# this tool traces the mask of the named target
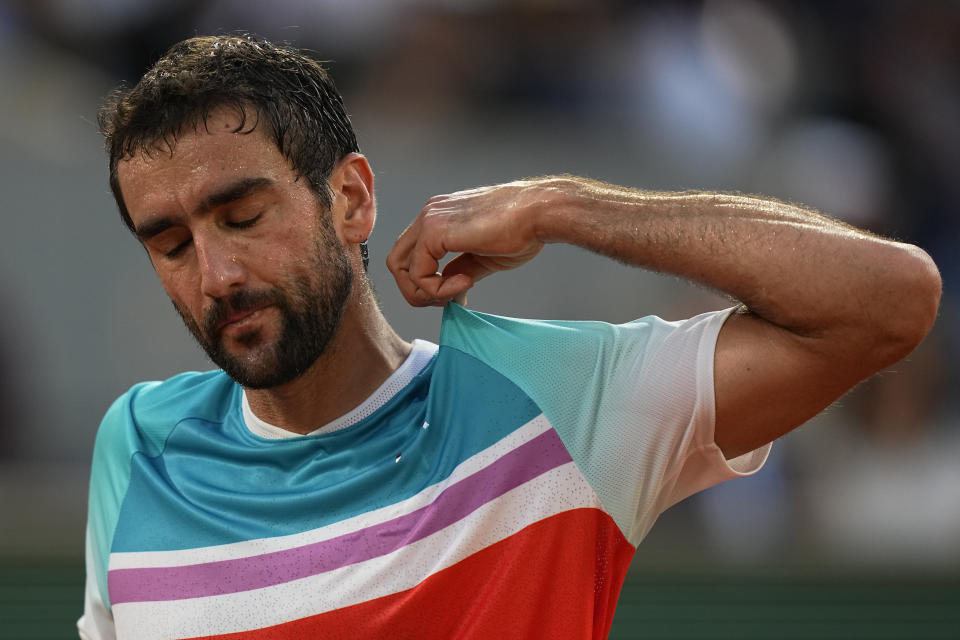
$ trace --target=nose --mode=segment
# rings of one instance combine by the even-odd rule
[[[201,284],[201,290],[204,295],[213,298],[221,298],[228,295],[244,284],[246,277],[246,272],[238,254],[229,247],[214,241],[201,239],[196,237],[194,239],[200,274]]]

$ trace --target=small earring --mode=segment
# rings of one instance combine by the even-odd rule
[[[369,255],[367,241],[365,240],[360,243],[360,248],[361,256],[363,264],[365,271],[368,270],[369,259]]]

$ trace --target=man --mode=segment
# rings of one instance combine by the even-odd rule
[[[381,314],[364,275],[365,243],[375,219],[372,170],[360,152],[339,96],[320,66],[297,52],[252,39],[219,37],[190,39],[173,47],[132,90],[114,95],[100,116],[110,155],[110,182],[122,216],[142,244],[187,327],[222,371],[182,374],[164,382],[136,385],[113,404],[100,427],[94,455],[87,536],[88,580],[80,633],[83,638],[605,638],[630,556],[661,511],[697,490],[760,468],[771,441],[807,420],[859,381],[904,356],[922,340],[936,317],[941,280],[930,258],[918,248],[870,236],[810,211],[762,198],[719,194],[642,192],[565,176],[528,180],[434,197],[396,243],[386,262],[410,304],[445,306],[440,346],[399,338]],[[550,242],[568,242],[637,266],[678,275],[723,290],[744,304],[675,324],[649,317],[624,325],[514,320],[468,311],[458,303],[479,278],[526,263]],[[438,273],[440,260],[450,252],[457,255]]]

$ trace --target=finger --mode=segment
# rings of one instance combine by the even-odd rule
[[[496,271],[488,266],[475,255],[471,253],[463,253],[450,260],[445,266],[442,272],[445,278],[450,278],[456,275],[464,275],[470,278],[472,284]]]
[[[444,281],[441,273],[434,273],[434,274],[417,278],[411,278],[416,287],[415,296],[419,299],[429,301],[438,300],[442,298],[440,291]]]
[[[416,243],[419,232],[419,217],[405,229],[398,237],[393,246],[387,255],[386,262],[388,269],[396,276],[401,269],[406,269],[409,265],[409,255]]]
[[[427,284],[419,281],[423,278],[415,279],[411,273],[411,260],[419,239],[422,226],[420,217],[419,217],[405,229],[396,240],[386,259],[388,269],[394,277],[399,290],[409,304],[419,307],[428,306],[436,303],[435,295],[429,290],[440,285],[435,285],[426,289],[420,284]]]
[[[409,275],[414,284],[426,291],[435,297],[439,297],[439,289],[443,282],[443,278],[439,272],[440,261],[446,253],[441,241],[437,238],[431,237],[429,229],[423,228],[418,241],[410,251],[407,259],[408,263]]]
[[[400,260],[394,256],[388,256],[387,263],[388,268],[392,275],[400,292],[409,303],[415,305],[419,302],[416,296],[417,287],[410,277],[408,268],[400,262]]]
[[[445,300],[452,300],[463,305],[466,301],[466,292],[474,285],[476,281],[493,272],[481,264],[473,254],[462,254],[449,261],[442,271],[442,275],[444,280],[438,292],[438,296]]]
[[[447,300],[454,299],[458,296],[463,295],[467,290],[473,286],[473,281],[467,276],[463,274],[457,274],[451,277],[443,276],[443,280],[437,292],[437,297],[442,300]]]
[[[439,288],[439,284],[433,284],[432,287],[426,289],[422,287],[410,277],[408,270],[404,268],[399,270],[393,274],[397,285],[400,292],[409,304],[419,307],[432,305],[436,303],[438,299],[435,291],[432,291],[433,288]],[[440,278],[438,273],[435,278]]]

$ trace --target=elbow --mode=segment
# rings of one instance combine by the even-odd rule
[[[939,310],[942,292],[942,280],[941,275],[936,265],[931,257],[925,252],[918,249],[917,251],[922,254],[921,259],[923,263],[924,271],[924,276],[922,284],[925,292],[925,315],[926,323],[923,329],[923,336],[929,333],[936,319]]]
[[[938,268],[930,256],[923,250],[911,245],[899,245],[900,254],[892,265],[895,272],[891,288],[885,292],[890,302],[877,336],[884,346],[879,350],[882,355],[881,368],[890,365],[906,356],[918,346],[932,329],[938,314],[942,289],[942,282]]]
[[[911,316],[903,339],[911,351],[922,341],[931,330],[938,315],[942,291],[942,282],[940,273],[932,258],[924,251],[916,247],[910,247],[910,264],[907,268],[909,283],[905,288],[909,304],[907,312]]]

